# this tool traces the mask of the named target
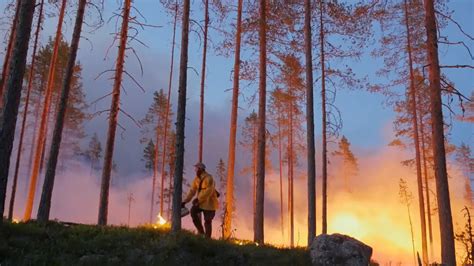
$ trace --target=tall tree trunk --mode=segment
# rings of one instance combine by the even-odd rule
[[[20,0],[17,0],[16,2],[14,20],[13,18],[10,34],[3,65],[2,74],[1,78],[0,79],[0,103],[4,101],[2,101],[4,89],[6,83],[6,79],[9,73],[9,66],[11,62],[11,58],[13,51],[13,43],[15,39],[16,31],[17,26],[18,22],[20,7]]]
[[[233,85],[232,104],[231,119],[229,139],[228,162],[226,192],[226,214],[224,222],[224,238],[230,238],[232,231],[232,220],[234,209],[234,185],[235,163],[236,137],[237,126],[238,110],[239,90],[240,68],[241,33],[243,0],[238,0],[237,21],[235,47],[234,67],[233,78]]]
[[[108,216],[108,201],[110,184],[113,161],[113,155],[117,124],[118,124],[118,115],[119,111],[121,86],[124,69],[126,45],[127,45],[131,4],[131,0],[124,0],[122,15],[122,21],[120,37],[120,41],[118,49],[118,53],[116,61],[114,81],[109,119],[109,123],[107,139],[105,148],[104,163],[102,174],[99,208],[98,217],[98,225],[106,225]]]
[[[6,84],[6,92],[3,101],[3,108],[0,117],[0,215],[3,217],[6,195],[10,158],[14,140],[16,123],[21,94],[22,86],[26,65],[26,59],[28,51],[28,45],[30,38],[33,17],[35,6],[35,1],[21,1],[19,13],[19,20],[14,42],[11,65],[9,63],[10,74],[7,79]],[[0,223],[4,220],[1,218]]]
[[[174,181],[173,203],[172,208],[173,212],[172,219],[172,232],[178,232],[181,228],[181,213],[182,191],[184,160],[184,142],[186,106],[187,73],[188,57],[189,24],[190,2],[189,0],[184,0],[183,3],[182,28],[182,32],[179,79],[178,96],[176,131],[176,159]]]
[[[266,45],[266,0],[260,0],[259,42],[260,49],[259,60],[260,61],[259,68],[259,101],[258,124],[258,141],[257,164],[257,175],[256,198],[256,215],[254,218],[254,225],[255,229],[254,234],[254,241],[260,244],[264,244],[264,206],[265,184],[265,155],[266,129],[265,125],[266,121]]]
[[[288,147],[288,177],[290,181],[289,184],[289,202],[291,207],[289,215],[290,225],[290,247],[294,247],[294,159],[293,136],[293,96],[290,88],[289,93],[290,98],[289,109],[289,133],[288,138],[289,142]]]
[[[308,246],[310,246],[316,234],[316,191],[315,148],[314,125],[314,115],[313,92],[313,76],[312,53],[311,8],[311,0],[305,0],[305,18],[304,31],[305,37],[306,81],[306,111],[307,133],[307,168],[308,182],[307,180],[308,190]]]
[[[431,210],[429,180],[428,168],[427,163],[425,141],[425,134],[423,118],[422,112],[419,112],[419,119],[420,123],[419,123],[421,147],[422,154],[423,168],[425,186],[426,204],[426,214],[428,222],[428,234],[429,238],[430,252],[431,256],[433,256],[433,236],[432,227]],[[421,95],[418,95],[420,100]]]
[[[155,197],[156,179],[158,171],[158,161],[160,140],[159,127],[161,124],[161,119],[158,114],[158,116],[156,128],[156,132],[155,147],[153,153],[153,170],[152,183],[151,190],[152,188],[151,195],[150,209],[149,218],[149,224],[153,223],[154,209],[155,201]]]
[[[284,220],[283,201],[283,168],[282,149],[282,145],[281,120],[282,122],[281,114],[281,110],[278,110],[278,148],[279,168],[279,173],[280,193],[280,219],[281,227],[282,239],[284,239]]]
[[[440,79],[440,69],[438,57],[437,38],[437,29],[434,5],[433,0],[424,0],[425,16],[425,25],[427,33],[427,46],[430,89],[430,99],[433,149],[434,165],[436,184],[441,243],[441,255],[442,263],[449,265],[456,265],[456,258],[452,218],[450,202],[449,187],[447,175],[446,163],[445,140],[444,135],[441,92]]]
[[[51,207],[51,201],[54,184],[55,176],[63,129],[71,86],[71,81],[74,73],[74,69],[84,17],[84,14],[87,0],[80,0],[78,3],[78,7],[74,29],[70,47],[67,65],[61,91],[61,96],[59,104],[59,109],[57,113],[48,162],[43,187],[37,218],[39,222],[44,222],[48,221]]]
[[[326,100],[325,79],[326,75],[325,70],[325,52],[324,47],[325,39],[324,24],[323,20],[324,6],[323,0],[319,0],[320,14],[320,49],[321,53],[320,57],[321,69],[321,87],[322,109],[322,195],[322,233],[327,235],[327,127]]]
[[[31,219],[33,205],[40,168],[42,153],[45,145],[46,137],[46,130],[48,119],[47,120],[50,107],[53,90],[57,59],[60,40],[61,42],[62,27],[66,5],[66,0],[62,0],[60,12],[58,20],[57,28],[54,45],[49,68],[47,86],[44,99],[45,98],[40,121],[40,125],[36,143],[36,148],[32,172],[30,178],[29,188],[24,215],[24,221],[27,221]]]
[[[9,206],[8,219],[12,221],[16,192],[17,188],[17,184],[20,166],[23,147],[23,143],[26,126],[26,122],[28,114],[30,98],[31,91],[32,87],[32,83],[35,71],[35,66],[37,47],[40,32],[42,23],[43,13],[44,0],[42,0],[40,3],[38,18],[38,21],[36,27],[34,43],[32,57],[31,62],[31,66],[28,79],[27,92],[23,114],[20,134],[20,138],[18,144],[16,160],[14,171],[14,175]]]
[[[421,170],[421,157],[420,153],[418,123],[416,94],[415,81],[412,57],[411,36],[409,20],[408,5],[408,1],[406,0],[404,2],[405,23],[406,29],[406,47],[408,56],[408,60],[410,80],[410,93],[409,93],[411,109],[411,117],[413,129],[413,141],[415,148],[415,160],[417,180],[418,195],[419,203],[420,221],[421,229],[422,251],[423,264],[428,266],[429,262],[428,257],[426,233],[425,208],[423,192],[423,182]]]
[[[164,131],[163,144],[162,155],[161,188],[160,211],[160,215],[163,215],[163,201],[164,195],[165,169],[166,156],[168,141],[167,143],[167,138],[169,127],[169,116],[170,108],[171,92],[173,76],[174,58],[175,43],[176,29],[178,13],[178,3],[176,0],[175,5],[175,10],[173,28],[172,44],[171,55],[171,61],[168,87],[167,102],[165,118],[165,124]],[[169,174],[169,178],[171,181],[171,174]],[[168,199],[170,204],[171,198]],[[171,168],[170,171],[171,173]]]
[[[252,129],[253,131],[253,135],[252,150],[253,148],[252,167],[253,172],[252,175],[252,196],[253,216],[255,220],[256,212],[256,190],[257,170],[257,155],[258,143],[257,138],[258,140],[257,124],[254,124]],[[255,230],[255,226],[253,229]]]
[[[205,4],[205,11],[204,34],[204,38],[203,53],[202,62],[201,77],[200,88],[201,86],[200,95],[200,109],[199,130],[199,134],[198,161],[202,163],[203,153],[203,141],[204,109],[204,96],[205,82],[206,68],[207,48],[208,34],[209,16],[208,5],[208,0],[204,0]]]

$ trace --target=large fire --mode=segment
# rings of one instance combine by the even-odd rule
[[[415,196],[410,206],[410,213],[413,227],[415,250],[421,254],[421,239],[416,181],[416,176],[412,170],[401,165],[401,161],[409,156],[396,150],[387,149],[382,152],[375,153],[360,159],[359,174],[351,179],[351,191],[347,190],[344,186],[344,180],[340,175],[337,165],[332,165],[332,171],[328,179],[328,233],[342,233],[360,240],[373,248],[373,258],[382,264],[388,263],[406,265],[413,265],[413,257],[412,238],[406,205],[401,202],[399,196],[399,181],[402,176],[408,183],[409,189]],[[267,175],[266,188],[266,205],[270,210],[265,209],[266,213],[265,222],[265,241],[276,246],[289,246],[289,227],[286,201],[287,197],[285,192],[283,199],[284,204],[283,235],[281,230],[280,211],[279,176],[278,172],[271,172]],[[303,174],[294,183],[295,195],[294,242],[296,246],[306,246],[307,240],[307,199],[306,190],[307,182]],[[464,220],[460,211],[466,203],[463,197],[463,180],[458,170],[453,165],[450,169],[450,185],[453,215],[455,231],[461,229],[464,224]],[[247,197],[242,196],[238,201],[238,214],[235,218],[236,237],[243,239],[253,239],[252,218],[252,204]],[[433,243],[428,242],[428,249],[430,262],[440,261],[440,253],[438,215],[436,211],[436,197],[430,199],[432,213]],[[321,183],[317,182],[317,234],[321,234]],[[430,180],[431,190],[435,191],[434,180]],[[287,182],[283,181],[284,192],[287,188]],[[458,252],[462,253],[462,247],[458,247]]]

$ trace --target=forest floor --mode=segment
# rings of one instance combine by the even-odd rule
[[[5,221],[0,227],[0,265],[145,265],[223,265],[227,266],[236,265],[311,265],[309,254],[305,248],[285,249],[268,246],[258,246],[253,243],[234,240],[227,241],[221,240],[209,240],[186,231],[175,234],[170,233],[167,228],[159,228],[147,227],[133,228],[110,226],[101,227],[92,225],[82,225],[53,222],[42,225],[35,222],[23,223],[12,223]]]

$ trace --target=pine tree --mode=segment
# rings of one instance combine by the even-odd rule
[[[342,158],[343,167],[342,167],[344,182],[345,190],[350,191],[351,184],[349,183],[349,179],[357,174],[358,170],[358,165],[357,160],[352,151],[350,147],[350,143],[344,135],[340,140],[338,144],[338,150],[332,153],[335,155]]]
[[[38,18],[35,33],[31,63],[31,67],[28,72],[27,94],[26,94],[20,133],[20,137],[18,143],[17,153],[14,172],[9,208],[8,217],[9,220],[12,220],[16,194],[17,188],[17,184],[23,150],[24,134],[25,136],[27,118],[29,111],[30,97],[32,89],[33,74],[35,73],[35,58],[36,60],[38,41],[40,32],[42,27],[43,15],[44,0],[42,0],[39,5]]]
[[[154,163],[155,159],[155,146],[152,140],[150,139],[148,143],[145,147],[143,151],[143,156],[142,161],[144,161],[145,165],[144,165],[147,172],[153,172]]]
[[[227,178],[226,197],[226,208],[225,212],[227,213],[224,223],[224,233],[223,237],[226,239],[231,236],[232,228],[232,222],[233,212],[235,208],[234,197],[234,185],[235,163],[236,138],[238,111],[240,69],[241,33],[242,35],[242,18],[243,0],[238,0],[237,18],[235,40],[235,50],[233,75],[233,85],[232,104],[231,119],[229,141]]]
[[[131,4],[131,0],[124,0],[122,14],[122,22],[119,40],[119,44],[118,53],[116,61],[114,81],[109,119],[109,123],[106,146],[105,147],[104,163],[102,175],[100,198],[99,204],[98,221],[99,225],[107,225],[108,209],[108,201],[112,167],[113,165],[113,155],[119,109],[120,99],[120,94],[123,72],[124,72],[125,52],[127,44]]]
[[[75,25],[73,33],[66,71],[61,91],[61,95],[52,139],[50,152],[40,203],[38,210],[38,221],[43,222],[48,221],[51,207],[51,201],[57,164],[61,141],[64,126],[67,107],[71,89],[71,81],[73,77],[75,64],[84,17],[86,4],[86,0],[80,0],[78,3]]]
[[[48,121],[49,112],[52,105],[51,100],[53,95],[52,94],[54,83],[59,44],[61,40],[62,28],[66,5],[66,0],[62,0],[58,21],[54,44],[48,75],[47,85],[44,98],[44,102],[40,120],[39,131],[36,141],[36,146],[33,164],[33,167],[29,182],[29,188],[23,220],[27,221],[31,219],[33,204],[35,196],[38,176],[40,175],[40,168],[42,163],[42,159],[46,143],[46,139],[47,135],[46,132]]]
[[[26,59],[28,51],[28,43],[29,43],[33,17],[35,6],[35,1],[21,1],[20,3],[18,27],[13,44],[12,60],[12,64],[9,65],[10,73],[6,81],[6,87],[5,96],[3,100],[3,108],[0,117],[0,214],[3,217],[10,160],[13,144],[19,104],[21,96],[21,89],[26,66]]]
[[[8,44],[6,50],[6,54],[4,60],[1,77],[0,78],[0,107],[3,102],[3,94],[6,80],[9,74],[9,66],[11,62],[11,58],[13,51],[13,44],[15,39],[17,26],[19,17],[20,5],[20,0],[16,0],[15,11],[15,12],[12,23],[10,33],[10,35],[8,39]]]
[[[472,157],[470,147],[463,142],[456,150],[455,158],[461,169],[464,176],[465,190],[464,197],[468,205],[468,206],[472,207],[474,204],[474,197],[472,188],[472,184],[474,177],[473,175],[474,171],[474,157]]]
[[[98,170],[99,166],[100,160],[102,157],[102,145],[99,139],[98,138],[97,133],[94,133],[94,134],[89,142],[88,147],[88,148],[85,152],[86,159],[89,160],[91,165],[91,174],[93,170]]]
[[[259,108],[258,112],[257,155],[257,165],[256,188],[256,214],[254,218],[254,241],[260,244],[264,244],[264,206],[265,184],[265,161],[266,131],[266,81],[267,75],[266,71],[267,65],[266,61],[267,59],[266,51],[267,47],[266,40],[266,0],[260,0],[259,11],[260,15],[259,30],[259,51],[260,49],[259,58]]]
[[[219,216],[220,216],[221,238],[225,239],[224,227],[226,219],[227,214],[228,216],[227,209],[227,205],[225,189],[227,187],[226,172],[226,167],[224,161],[221,159],[219,159],[216,170],[216,176],[219,181],[219,185],[218,190],[220,194],[220,198],[222,198],[221,202],[222,206],[222,210]]]
[[[449,265],[456,265],[456,256],[454,242],[454,235],[451,211],[449,189],[446,165],[446,157],[443,116],[442,111],[441,89],[440,80],[440,69],[438,57],[438,47],[436,18],[434,4],[433,0],[424,0],[425,14],[425,26],[427,34],[426,45],[426,49],[428,56],[428,67],[430,86],[430,92],[432,135],[433,150],[436,184],[441,241],[441,255],[442,263]]]
[[[401,178],[399,182],[399,195],[401,203],[407,206],[407,212],[410,228],[412,243],[413,257],[414,261],[414,265],[416,265],[415,248],[414,240],[413,225],[411,217],[410,208],[411,204],[413,200],[413,196],[409,189],[407,184],[405,180]]]

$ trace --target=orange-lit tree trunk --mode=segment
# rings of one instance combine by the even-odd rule
[[[172,44],[171,55],[171,61],[168,87],[167,102],[165,118],[165,122],[163,142],[162,155],[161,178],[161,186],[160,211],[160,215],[163,215],[164,187],[165,177],[165,166],[167,151],[168,142],[167,141],[169,125],[170,102],[171,98],[171,91],[173,76],[174,58],[176,27],[177,23],[178,11],[178,3],[176,0],[175,6],[175,10],[173,28]],[[168,206],[170,203],[172,198],[168,198]],[[172,175],[169,173],[169,178],[171,182]],[[167,209],[170,209],[169,205]],[[171,168],[170,171],[171,173]],[[170,188],[171,190],[171,185]]]
[[[449,265],[456,265],[456,258],[453,227],[450,201],[449,188],[446,165],[445,139],[444,135],[440,78],[440,69],[438,56],[437,37],[437,29],[434,4],[433,0],[424,0],[425,16],[425,25],[427,33],[427,47],[430,88],[430,98],[433,151],[437,196],[441,243],[441,255],[442,263]]]
[[[190,0],[184,0],[183,3],[181,47],[180,64],[178,92],[177,118],[176,125],[176,159],[174,179],[174,186],[172,210],[173,211],[172,220],[172,232],[178,232],[181,228],[181,212],[182,190],[183,177],[184,159],[184,141],[186,110],[187,71],[188,61],[189,20],[190,12]]]
[[[65,72],[65,76],[62,85],[59,107],[56,118],[55,126],[54,128],[46,171],[37,218],[39,222],[44,222],[48,221],[51,207],[51,201],[54,184],[55,176],[63,129],[71,86],[71,80],[73,76],[75,64],[84,17],[85,9],[87,1],[85,0],[79,0],[74,29],[68,56],[68,60]]]
[[[279,165],[279,169],[280,201],[280,218],[281,228],[282,238],[284,238],[284,221],[283,200],[283,168],[282,147],[282,135],[281,122],[282,124],[281,110],[278,110],[278,122],[277,120],[278,126],[278,151]]]
[[[305,22],[304,26],[305,42],[305,54],[306,64],[305,68],[306,74],[306,110],[307,144],[307,154],[308,198],[308,246],[310,246],[316,234],[316,190],[315,149],[314,126],[314,115],[313,92],[313,76],[312,53],[311,8],[311,0],[305,0]]]
[[[40,168],[42,153],[44,148],[46,137],[46,130],[48,119],[48,115],[51,103],[51,100],[53,92],[54,81],[59,44],[61,40],[62,28],[66,5],[66,0],[62,0],[58,21],[53,51],[49,68],[47,85],[44,100],[40,121],[39,131],[37,136],[35,153],[32,172],[30,178],[29,188],[23,220],[27,221],[31,219],[33,205]]]
[[[208,36],[209,14],[209,7],[208,0],[204,0],[205,4],[205,11],[204,34],[204,43],[203,48],[202,67],[201,71],[200,94],[200,108],[199,131],[199,138],[198,157],[198,161],[202,163],[203,151],[203,141],[204,109],[204,98],[205,80],[206,68],[207,48]]]
[[[256,204],[256,214],[254,218],[254,241],[260,244],[264,244],[264,205],[265,183],[265,155],[266,129],[265,125],[266,121],[266,56],[266,0],[259,0],[260,5],[259,36],[259,100],[258,125],[258,141],[257,164]]]
[[[252,126],[253,136],[252,141],[253,139],[252,146],[252,167],[253,171],[252,176],[252,195],[253,203],[252,201],[253,211],[253,216],[255,219],[256,213],[256,190],[257,170],[257,160],[258,140],[258,127],[257,123],[253,124]]]
[[[237,20],[236,27],[235,54],[234,61],[233,84],[231,119],[229,139],[227,179],[226,190],[226,214],[224,222],[224,238],[226,239],[230,238],[232,231],[232,220],[234,209],[234,185],[235,163],[236,135],[237,128],[238,108],[239,90],[240,68],[240,60],[242,21],[242,16],[243,0],[238,0]]]
[[[16,29],[18,22],[20,8],[20,0],[17,0],[16,2],[14,19],[13,19],[8,43],[4,60],[2,71],[2,75],[0,79],[0,106],[1,106],[5,84],[9,71],[9,66],[11,61],[11,57],[13,52],[13,43],[15,39],[16,31]]]
[[[289,108],[288,112],[289,116],[288,135],[288,172],[289,186],[288,184],[289,196],[288,200],[289,202],[289,213],[290,235],[290,247],[294,247],[294,158],[293,135],[293,103],[294,99],[290,87],[289,89],[289,99],[288,108]]]
[[[429,239],[430,249],[431,256],[433,256],[433,238],[432,225],[431,212],[430,193],[429,178],[427,162],[427,150],[425,142],[425,134],[423,118],[422,112],[420,110],[419,115],[419,122],[420,136],[422,156],[423,166],[423,170],[425,186],[426,204],[426,213],[428,225],[428,235]],[[419,101],[421,96],[419,93]]]
[[[320,14],[320,48],[321,56],[320,54],[321,74],[321,87],[322,109],[322,233],[327,235],[327,130],[326,97],[326,86],[325,79],[326,75],[325,70],[325,52],[324,48],[325,38],[323,17],[324,9],[324,5],[323,0],[319,0]]]
[[[127,45],[129,24],[131,5],[131,0],[124,0],[123,7],[120,40],[116,62],[112,99],[109,117],[109,123],[107,139],[105,148],[104,163],[102,174],[99,208],[98,217],[98,225],[106,225],[108,216],[108,201],[111,175],[113,160],[113,155],[117,124],[118,124],[118,115],[119,111],[121,86],[124,69],[126,45]]]
[[[417,180],[419,207],[421,231],[423,265],[429,265],[427,246],[425,212],[425,208],[423,190],[423,182],[421,170],[421,162],[420,147],[418,123],[416,94],[415,81],[412,58],[411,35],[409,23],[408,0],[404,0],[404,9],[406,32],[406,46],[408,57],[408,62],[410,79],[409,84],[410,91],[409,95],[410,101],[411,116],[413,131],[413,141],[415,148],[415,161]]]
[[[42,22],[43,16],[43,12],[44,0],[42,0],[40,3],[38,15],[38,19],[35,32],[35,36],[32,55],[31,64],[28,80],[27,91],[23,113],[20,135],[20,138],[18,144],[16,160],[14,171],[13,181],[10,200],[9,206],[8,219],[12,220],[17,187],[17,183],[22,155],[24,135],[26,127],[26,121],[27,119],[30,101],[30,96],[32,87],[32,83],[35,71],[35,64],[37,48],[39,36],[41,29]]]
[[[10,158],[14,140],[16,123],[21,94],[22,86],[26,65],[26,61],[34,11],[35,7],[35,1],[21,1],[20,5],[17,32],[13,43],[12,62],[9,66],[11,74],[7,77],[6,84],[5,96],[3,100],[3,108],[0,115],[0,214],[3,218],[6,195]],[[0,219],[1,224],[4,219]]]
[[[150,225],[153,221],[154,211],[155,199],[156,179],[158,172],[158,163],[159,151],[160,139],[159,128],[161,125],[161,117],[157,114],[158,118],[157,119],[155,144],[156,143],[154,151],[153,162],[153,171],[152,184],[151,189],[152,187],[151,198],[150,207],[149,220]],[[160,211],[160,216],[161,214],[161,209]],[[163,168],[162,171],[163,173]],[[161,197],[160,200],[162,199]]]

